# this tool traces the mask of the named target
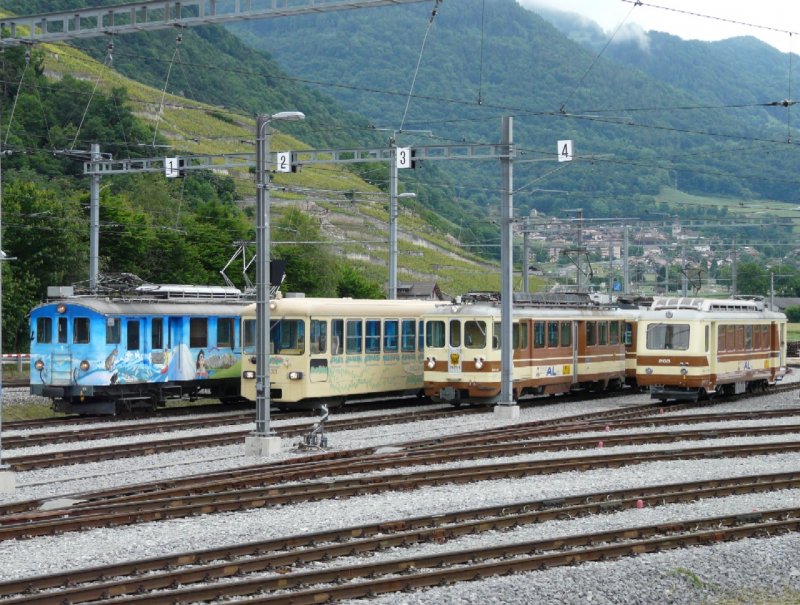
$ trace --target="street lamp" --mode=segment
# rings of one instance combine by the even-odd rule
[[[270,380],[269,375],[270,353],[270,214],[269,187],[269,125],[272,120],[295,121],[304,119],[305,115],[298,111],[286,111],[268,115],[258,115],[256,127],[256,167],[257,181],[256,214],[256,294],[256,420],[255,431],[247,437],[245,442],[246,452],[253,455],[271,455],[280,451],[280,438],[275,435],[270,426]]]
[[[398,278],[397,273],[398,239],[398,199],[405,199],[416,198],[416,193],[410,192],[397,194],[395,187],[390,193],[389,222],[389,286],[388,299],[397,299]]]

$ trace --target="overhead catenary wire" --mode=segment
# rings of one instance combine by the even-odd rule
[[[79,135],[93,98],[102,76],[102,69],[96,78],[92,93],[87,103],[82,116],[71,145],[70,147],[70,151],[74,150]],[[107,46],[107,54],[105,63],[103,65],[104,68],[108,68],[112,62],[113,56],[113,42],[110,42]]]

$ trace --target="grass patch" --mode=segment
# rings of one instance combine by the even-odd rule
[[[787,341],[800,341],[800,323],[788,323],[787,326]]]

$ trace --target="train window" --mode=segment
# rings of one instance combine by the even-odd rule
[[[121,319],[110,317],[106,319],[106,344],[119,344],[121,341]]]
[[[614,345],[619,344],[619,321],[610,321],[609,324],[609,344]]]
[[[414,352],[416,349],[416,333],[415,329],[416,325],[415,320],[402,320],[401,325],[401,348],[402,352]]]
[[[565,322],[560,322],[560,330],[561,334],[560,339],[560,343],[562,347],[568,347],[572,345],[572,327],[571,322]]]
[[[203,348],[208,346],[208,322],[207,318],[190,318],[190,331],[189,346],[193,348]]]
[[[552,321],[547,324],[548,337],[547,340],[549,348],[554,348],[559,346],[559,322]]]
[[[464,339],[466,348],[481,349],[486,347],[487,338],[486,333],[486,321],[470,320],[465,322],[464,327]]]
[[[745,328],[745,350],[753,350],[753,326],[748,324]]]
[[[331,321],[332,342],[331,343],[331,355],[342,355],[344,343],[344,319],[335,319]]]
[[[735,330],[734,326],[730,325],[725,325],[726,335],[726,350],[731,351],[735,350]]]
[[[66,317],[59,317],[57,325],[57,341],[60,343],[66,343],[67,341],[68,322]]]
[[[36,319],[36,342],[43,344],[52,343],[52,318],[48,317],[41,317]]]
[[[740,351],[744,350],[744,326],[740,325],[736,327],[736,349]]]
[[[705,327],[705,352],[709,352],[710,340],[710,328],[707,324]]]
[[[761,330],[761,326],[756,325],[758,326],[754,326],[753,335],[753,350],[760,350],[762,347]]]
[[[725,340],[726,332],[724,324],[717,327],[717,350],[718,352],[726,350],[726,345]]]
[[[651,350],[661,350],[665,349],[684,350],[688,349],[689,345],[689,337],[690,329],[688,324],[673,324],[653,323],[647,325],[646,344],[647,348]]]
[[[155,350],[163,349],[163,322],[164,324],[163,318],[153,318],[151,324],[151,348]]]
[[[771,349],[770,348],[769,326],[765,325],[762,328],[762,347],[767,350]]]
[[[346,326],[347,330],[346,351],[349,354],[361,354],[363,349],[362,324],[361,320],[348,320]]]
[[[528,322],[524,321],[513,324],[513,348],[523,350],[528,348]]]
[[[245,319],[243,323],[243,333],[242,337],[243,345],[243,352],[246,354],[254,354],[256,349],[256,328],[257,324],[255,319]]]
[[[235,333],[234,330],[234,318],[217,318],[217,347],[228,347],[230,348],[234,346]]]
[[[633,344],[633,324],[625,321],[624,328],[624,345],[629,346]]]
[[[430,348],[443,348],[445,345],[445,325],[444,321],[438,320],[429,320],[426,324],[426,346]]]
[[[419,319],[418,328],[418,350],[421,352],[424,348],[424,321]]]
[[[453,319],[455,320],[450,320],[449,327],[449,343],[451,347],[461,347],[461,324],[460,320]]]
[[[398,350],[398,330],[399,324],[398,320],[384,320],[384,352],[396,353]]]
[[[271,342],[274,349],[274,353],[284,355],[302,355],[305,351],[305,321],[297,319],[293,320],[286,319],[282,319],[272,326],[271,335]]]
[[[533,340],[535,348],[543,348],[545,345],[545,322],[541,321],[535,321],[533,328]]]
[[[327,322],[323,320],[310,319],[310,350],[311,354],[325,354],[327,351]]]
[[[90,342],[90,332],[89,327],[90,323],[88,318],[74,318],[73,323],[73,343],[80,344],[86,344]]]
[[[602,346],[608,344],[608,321],[599,321],[598,324],[598,344]]]
[[[140,346],[140,320],[128,320],[127,325],[127,350],[138,350]]]
[[[597,343],[597,327],[596,322],[592,321],[586,321],[586,346],[595,346]]]
[[[366,353],[380,353],[381,329],[381,324],[380,320],[366,320],[366,326],[365,335],[366,345],[365,347]]]

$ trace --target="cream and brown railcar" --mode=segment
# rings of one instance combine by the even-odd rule
[[[786,315],[766,310],[763,302],[755,300],[684,298],[655,298],[649,311],[642,313],[638,327],[637,348],[637,380],[640,386],[649,387],[652,398],[662,400],[695,400],[716,393],[734,394],[765,388],[782,379],[786,372]]]
[[[526,396],[563,393],[580,389],[618,389],[633,378],[632,363],[626,360],[627,350],[633,350],[633,331],[637,310],[597,306],[590,303],[556,306],[552,301],[513,304],[513,394],[516,400]],[[436,401],[443,401],[457,405],[463,403],[492,403],[498,400],[501,389],[501,310],[499,302],[476,302],[442,307],[425,317],[426,339],[424,352],[425,362],[425,395]]]
[[[287,297],[270,300],[271,345],[269,366],[270,400],[273,405],[283,408],[324,404],[333,407],[352,400],[391,394],[422,394],[422,314],[435,308],[435,301],[397,300],[370,300],[322,298]],[[243,345],[241,395],[250,400],[256,400],[256,305],[252,304],[242,314]]]

